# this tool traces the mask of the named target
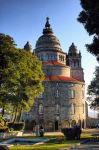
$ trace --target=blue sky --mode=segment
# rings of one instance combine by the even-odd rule
[[[77,18],[79,14],[82,9],[80,5],[80,0],[0,0],[0,32],[3,33],[7,34],[13,37],[18,47],[23,48],[27,41],[31,41],[29,42],[31,43],[33,48],[35,48],[36,40],[37,42],[38,37],[42,35],[42,31],[44,27],[46,17],[50,17],[50,23],[53,29],[54,33],[58,38],[60,40],[61,46],[64,52],[68,52],[69,47],[73,41],[75,44],[81,52],[82,56],[82,65],[84,69],[86,85],[88,85],[93,77],[93,73],[97,64],[95,57],[86,51],[85,43],[91,43],[92,37],[89,37],[88,33],[87,33],[82,24],[80,24],[77,20]]]

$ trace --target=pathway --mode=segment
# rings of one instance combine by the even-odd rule
[[[70,148],[70,150],[99,150],[99,142],[93,142],[95,143],[90,142],[90,143],[80,145],[79,147]]]

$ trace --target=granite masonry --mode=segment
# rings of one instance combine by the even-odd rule
[[[54,35],[53,31],[49,22],[49,18],[48,17],[46,21],[45,28],[43,29],[43,33],[37,40],[35,49],[33,50],[33,54],[37,56],[42,62],[42,68],[44,72],[45,76],[45,79],[43,83],[44,87],[44,93],[41,93],[37,99],[29,112],[23,114],[21,119],[25,121],[26,129],[31,129],[37,125],[41,125],[44,127],[45,131],[60,131],[62,127],[63,128],[66,127],[70,127],[76,124],[77,124],[84,128],[86,127],[87,105],[85,101],[85,86],[84,75],[82,66],[81,61],[81,53],[77,48],[73,42],[69,48],[69,49],[68,53],[63,52],[59,41],[55,35]],[[24,48],[27,52],[32,50],[32,48],[28,41]]]

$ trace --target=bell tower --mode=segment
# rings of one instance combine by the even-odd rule
[[[71,68],[71,77],[72,77],[80,81],[84,81],[84,76],[83,69],[81,63],[81,52],[79,51],[78,50],[76,46],[74,44],[73,42],[69,48],[68,55],[68,64]]]

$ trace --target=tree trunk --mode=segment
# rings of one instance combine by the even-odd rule
[[[13,124],[15,122],[17,117],[18,107],[16,107],[15,112],[15,117],[14,115]]]
[[[2,118],[4,115],[5,111],[5,107],[3,105],[2,110]]]
[[[18,123],[20,121],[22,112],[22,108],[21,108],[16,119]]]

